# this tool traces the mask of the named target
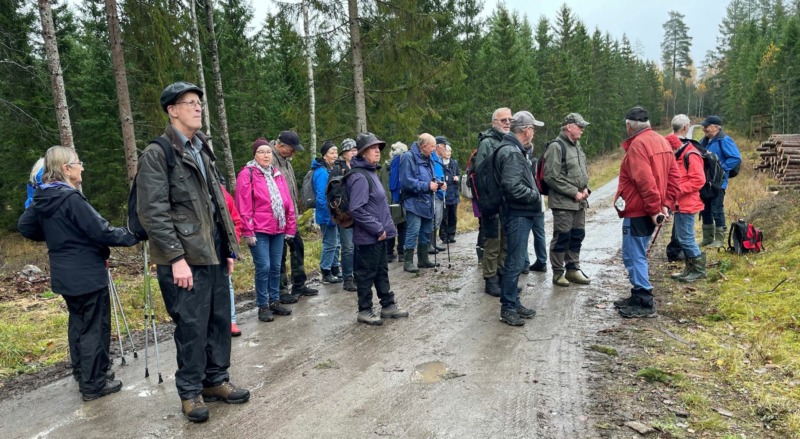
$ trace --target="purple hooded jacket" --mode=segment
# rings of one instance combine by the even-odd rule
[[[351,162],[351,168],[363,168],[369,171],[372,184],[367,181],[367,177],[360,173],[355,173],[346,179],[346,185],[349,196],[349,207],[354,221],[353,242],[358,245],[368,245],[376,243],[385,230],[387,239],[397,236],[396,229],[392,220],[386,195],[377,171],[380,166],[371,164],[359,156],[355,156]]]

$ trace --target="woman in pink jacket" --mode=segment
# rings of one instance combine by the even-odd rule
[[[273,313],[279,315],[290,315],[292,310],[280,304],[279,297],[281,260],[285,237],[292,238],[296,232],[296,223],[295,210],[285,178],[276,167],[272,165],[272,150],[265,138],[259,138],[252,145],[254,157],[238,174],[236,186],[236,207],[242,219],[242,235],[248,246],[253,257],[255,268],[256,303],[258,307],[258,319],[263,322],[274,321]]]

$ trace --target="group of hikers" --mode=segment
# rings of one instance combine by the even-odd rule
[[[393,144],[388,159],[381,165],[381,153],[387,143],[368,132],[341,141],[340,149],[331,141],[324,142],[309,171],[309,197],[297,183],[291,157],[304,149],[296,132],[283,130],[273,141],[262,137],[252,142],[252,158],[238,173],[234,197],[225,190],[214,153],[201,131],[204,90],[188,82],[176,82],[164,88],[159,102],[169,121],[163,134],[147,146],[139,160],[135,184],[136,215],[144,230],[166,308],[173,322],[178,369],[174,376],[183,414],[193,423],[209,419],[208,402],[245,403],[251,392],[230,382],[231,337],[242,333],[236,324],[231,277],[242,239],[249,248],[255,267],[255,295],[259,322],[269,322],[293,312],[287,305],[320,292],[307,284],[303,238],[296,222],[302,200],[313,206],[322,237],[320,265],[323,284],[343,284],[344,290],[357,292],[357,322],[380,326],[384,319],[409,317],[390,288],[388,262],[400,259],[407,273],[438,266],[428,256],[445,249],[437,243],[455,243],[460,186],[473,197],[473,213],[480,218],[477,250],[487,293],[500,298],[500,321],[519,327],[537,312],[520,304],[519,276],[530,271],[548,271],[541,189],[544,181],[554,224],[548,255],[554,284],[561,287],[592,282],[580,266],[580,248],[585,235],[585,214],[591,192],[586,157],[579,141],[589,123],[577,112],[564,117],[558,137],[547,145],[539,163],[532,154],[535,129],[544,125],[529,112],[499,108],[492,114],[492,127],[480,134],[478,146],[463,177],[447,137],[422,133],[410,147],[400,142]],[[110,367],[109,246],[133,246],[144,238],[126,228],[115,228],[100,216],[80,191],[83,165],[74,149],[54,145],[31,173],[31,190],[17,227],[25,237],[47,243],[53,292],[62,295],[69,311],[68,335],[72,369],[83,399],[89,401],[119,391],[122,385]],[[694,215],[702,211],[704,244],[717,245],[725,228],[723,189],[714,200],[703,203],[698,194],[705,181],[701,151],[717,153],[726,173],[742,161],[735,143],[721,131],[721,119],[712,115],[703,122],[706,138],[698,145],[685,138],[690,119],[680,114],[672,120],[674,134],[664,137],[651,130],[647,111],[637,106],[624,115],[628,134],[614,205],[623,221],[623,259],[633,285],[631,296],[614,303],[623,317],[655,316],[652,286],[648,280],[646,250],[653,229],[674,214],[673,236],[685,255],[686,269],[674,277],[691,281],[705,276],[705,259],[694,238]],[[483,160],[491,160],[502,194],[502,205],[497,214],[481,213],[476,199],[479,193],[470,181]],[[348,224],[331,205],[330,186],[336,179],[347,193]],[[530,264],[527,240],[534,233],[535,262]],[[373,287],[380,303],[380,313],[373,310]]]

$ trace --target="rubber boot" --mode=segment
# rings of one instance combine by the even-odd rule
[[[428,253],[424,247],[418,246],[417,250],[418,254],[418,268],[432,268],[440,266],[438,263],[434,264],[434,263],[430,261]]]
[[[445,251],[447,247],[438,245],[436,239],[437,233],[439,229],[434,229],[431,236],[431,243],[433,243],[435,249],[439,251]],[[443,238],[442,241],[444,241]]]
[[[713,242],[707,247],[711,248],[720,248],[724,246],[726,227],[716,227],[715,229],[714,238]]]
[[[419,270],[417,266],[414,263],[413,256],[414,258],[414,249],[405,249],[403,254],[404,260],[404,265],[403,267],[404,271],[412,273],[417,273]]]
[[[685,258],[684,263],[685,261],[685,264],[684,269],[680,272],[671,274],[671,278],[675,280],[680,280],[687,275],[690,271],[692,266],[689,258]]]
[[[687,275],[678,279],[682,282],[693,282],[699,279],[705,278],[707,277],[706,260],[706,253],[701,253],[701,255],[695,258],[690,258],[689,263],[691,264],[691,268]]]
[[[702,229],[703,234],[703,238],[699,245],[699,246],[703,247],[711,244],[714,240],[714,224],[703,224]]]

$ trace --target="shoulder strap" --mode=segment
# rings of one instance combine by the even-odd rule
[[[346,180],[347,178],[355,173],[359,173],[363,175],[366,179],[371,190],[373,186],[373,183],[371,177],[366,169],[354,167],[350,169],[350,171],[344,174],[343,178]]]
[[[545,153],[548,147],[553,144],[557,144],[560,148],[561,152],[561,165],[563,174],[568,174],[567,170],[566,157],[566,146],[560,138],[561,137],[557,137],[545,147]],[[544,156],[544,151],[543,154]]]
[[[172,146],[166,138],[159,136],[153,139],[152,139],[150,143],[156,143],[161,147],[164,152],[167,164],[170,170],[175,167],[176,163],[174,152]]]

